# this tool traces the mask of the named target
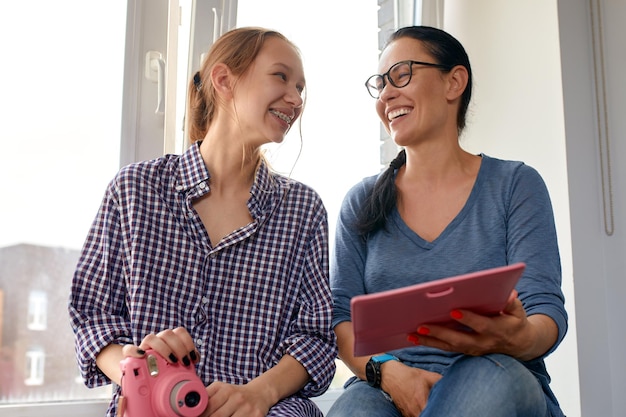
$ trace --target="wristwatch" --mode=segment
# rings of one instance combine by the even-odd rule
[[[381,384],[381,365],[386,362],[392,360],[398,361],[398,358],[390,354],[385,353],[380,355],[372,356],[366,365],[365,369],[366,371],[366,378],[369,385],[376,388],[380,388]]]

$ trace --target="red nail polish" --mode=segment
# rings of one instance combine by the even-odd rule
[[[416,335],[412,334],[410,334],[407,336],[407,340],[412,343],[416,345],[420,344],[419,343],[419,339]]]
[[[430,329],[426,327],[422,326],[421,326],[417,328],[417,333],[421,335],[428,335],[430,333]]]
[[[461,319],[463,318],[463,314],[458,310],[452,310],[450,314],[450,316],[454,319]]]

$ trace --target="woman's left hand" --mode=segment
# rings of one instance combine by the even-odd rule
[[[556,340],[556,325],[549,317],[541,315],[528,317],[524,308],[518,297],[517,291],[513,290],[506,306],[498,316],[486,316],[474,313],[468,310],[453,310],[450,315],[453,320],[470,329],[472,331],[455,329],[449,326],[429,324],[420,326],[415,332],[408,335],[409,340],[418,345],[433,347],[448,351],[461,353],[473,356],[478,356],[493,353],[507,354],[520,360],[531,360],[545,353]]]
[[[202,417],[216,416],[223,417],[229,416],[238,417],[261,417],[266,416],[270,409],[271,405],[267,404],[266,397],[259,391],[254,389],[254,386],[250,384],[242,385],[233,385],[217,381],[210,384],[207,388],[207,392],[209,396],[209,406]]]

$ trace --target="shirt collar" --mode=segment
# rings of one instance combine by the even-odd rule
[[[251,189],[251,197],[248,205],[251,213],[254,218],[260,217],[262,212],[268,213],[278,204],[280,199],[286,191],[288,187],[288,182],[282,177],[272,173],[263,159],[256,172],[255,181]]]
[[[204,162],[200,153],[200,142],[196,142],[189,147],[181,156],[180,163],[178,168],[176,186],[176,191],[186,191],[196,186],[201,183],[205,183],[209,180],[210,176],[209,172]]]
[[[251,197],[249,203],[249,208],[253,216],[258,215],[271,207],[274,200],[280,198],[287,190],[289,186],[289,180],[274,174],[270,171],[265,161],[262,160],[255,174],[255,181],[251,189]],[[210,174],[204,162],[200,152],[200,146],[201,140],[191,145],[181,156],[177,174],[176,189],[180,192],[185,192],[193,188],[199,187],[206,188],[202,185],[207,185],[210,178]]]

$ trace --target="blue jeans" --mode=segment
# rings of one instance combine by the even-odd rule
[[[427,406],[419,416],[423,417],[545,417],[549,415],[545,396],[540,383],[526,367],[512,357],[500,354],[493,354],[477,357],[463,356],[446,368],[444,375],[433,387],[429,396]],[[388,395],[381,390],[370,387],[365,381],[357,380],[349,385],[346,390],[335,402],[326,417],[402,417]]]

